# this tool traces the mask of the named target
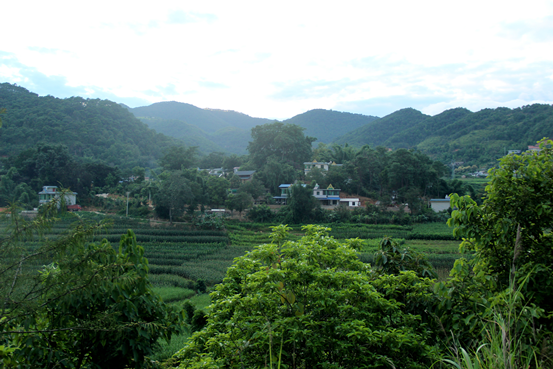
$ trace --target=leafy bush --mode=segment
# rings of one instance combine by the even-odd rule
[[[268,355],[282,347],[282,365],[292,368],[307,367],[382,367],[392,365],[403,368],[429,368],[439,357],[432,332],[419,314],[432,302],[431,281],[417,277],[413,272],[403,272],[396,276],[380,277],[359,260],[354,249],[359,247],[354,239],[343,245],[327,235],[328,229],[315,226],[305,226],[306,236],[297,241],[284,241],[288,227],[277,226],[272,237],[272,243],[260,246],[244,256],[236,259],[223,282],[213,294],[206,327],[192,336],[190,344],[174,356],[181,368],[200,367],[207,360],[219,367],[264,367],[271,359]],[[388,297],[390,291],[399,291]]]

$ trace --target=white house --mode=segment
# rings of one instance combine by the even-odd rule
[[[435,212],[439,212],[450,208],[450,202],[449,195],[448,197],[447,194],[445,199],[430,199],[430,203],[431,207]]]
[[[306,174],[310,172],[312,168],[318,168],[324,171],[328,171],[331,166],[336,166],[338,167],[343,165],[341,164],[337,164],[334,162],[318,162],[315,160],[312,162],[304,162],[304,174]]]
[[[340,204],[340,199],[339,195],[341,190],[339,189],[335,189],[331,184],[325,189],[321,189],[317,183],[313,189],[313,196],[321,202],[321,206],[336,206]]]
[[[45,204],[53,199],[59,199],[61,193],[56,186],[43,186],[43,190],[38,193],[39,197],[39,205]],[[65,191],[65,202],[67,206],[76,205],[76,200],[77,192],[71,192]]]
[[[340,205],[351,207],[357,207],[361,206],[361,203],[359,198],[340,198]]]

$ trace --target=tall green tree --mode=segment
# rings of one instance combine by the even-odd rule
[[[453,196],[451,200],[452,208],[456,208],[447,224],[454,227],[454,234],[464,239],[462,246],[465,250],[474,251],[479,258],[479,269],[492,276],[497,282],[497,288],[501,290],[514,283],[521,284],[522,280],[530,276],[528,281],[524,283],[526,295],[531,296],[533,301],[548,313],[553,313],[553,302],[550,298],[553,294],[553,237],[551,231],[553,220],[553,140],[543,140],[540,144],[540,151],[521,155],[509,155],[500,160],[500,168],[490,171],[491,180],[486,188],[486,196],[482,205],[478,204],[468,196]]]
[[[427,324],[421,324],[421,317],[414,310],[422,310],[426,303],[431,302],[431,280],[418,278],[413,272],[404,272],[397,276],[388,275],[380,276],[370,272],[368,264],[361,263],[355,251],[359,241],[351,240],[343,244],[328,236],[329,229],[313,226],[305,226],[306,236],[296,241],[286,241],[286,226],[275,227],[271,244],[261,245],[243,257],[236,258],[222,284],[218,285],[214,293],[206,327],[193,335],[190,341],[174,358],[174,364],[182,368],[241,368],[270,367],[272,362],[290,368],[354,368],[365,367],[428,368],[440,358],[438,352],[432,345],[434,341]]]
[[[256,172],[255,177],[263,183],[265,187],[269,189],[272,194],[278,194],[280,191],[279,186],[284,183],[293,183],[298,177],[298,173],[292,165],[281,162],[276,156],[272,156],[267,159],[267,163],[262,168],[262,169]]]
[[[287,206],[290,216],[291,223],[299,224],[309,222],[312,218],[313,210],[318,206],[320,206],[319,202],[313,195],[313,189],[312,187],[300,184],[295,184],[290,187],[290,193]]]
[[[317,139],[303,134],[304,128],[293,124],[286,124],[279,122],[262,125],[252,128],[252,140],[248,146],[250,157],[254,164],[259,168],[266,164],[269,157],[274,156],[282,163],[291,165],[297,169],[303,169],[303,162],[311,160],[311,144]]]
[[[156,204],[156,211],[159,215],[168,217],[171,223],[173,222],[173,216],[182,216],[185,209],[185,206],[194,200],[194,194],[190,185],[190,181],[187,179],[182,171],[173,171],[168,178],[163,181],[160,188],[154,197],[154,200]]]
[[[196,164],[197,160],[197,147],[172,146],[165,152],[164,156],[159,159],[159,165],[167,170],[181,170],[190,168]]]
[[[228,190],[230,187],[230,181],[223,177],[209,176],[207,180],[207,188],[209,196],[209,200],[212,205],[222,205],[224,204],[228,194]]]
[[[246,192],[238,192],[237,194],[231,195],[227,198],[226,203],[227,208],[231,210],[231,211],[235,210],[239,211],[240,215],[245,210],[251,207],[253,203],[253,199],[251,195]]]
[[[0,336],[2,361],[7,367],[38,368],[149,367],[150,363],[146,356],[151,355],[158,344],[158,338],[170,339],[171,335],[182,330],[183,316],[162,302],[159,296],[155,295],[148,279],[148,263],[131,230],[123,236],[117,251],[105,240],[98,244],[88,242],[93,233],[101,229],[101,225],[80,222],[66,233],[60,235],[54,240],[40,239],[38,247],[31,250],[20,246],[19,241],[41,232],[53,223],[52,212],[57,208],[56,204],[50,204],[43,209],[44,213],[31,223],[19,217],[16,211],[12,211],[10,219],[10,233],[0,239],[0,249],[5,257],[0,264],[1,299],[0,316]]]

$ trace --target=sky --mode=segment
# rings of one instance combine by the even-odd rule
[[[312,109],[328,109],[381,117],[403,108],[411,107],[433,116],[454,107],[465,107],[472,111],[498,107],[518,107],[535,103],[553,104],[553,1],[526,0],[404,1],[307,1],[132,1],[32,1],[11,1],[2,5],[3,16],[0,22],[0,82],[14,83],[40,95],[50,95],[61,98],[75,96],[106,99],[136,107],[163,101],[177,101],[205,108],[232,110],[258,117],[284,120]]]

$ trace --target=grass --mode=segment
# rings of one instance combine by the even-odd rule
[[[189,298],[195,295],[195,293],[193,290],[184,288],[176,287],[169,287],[153,287],[153,291],[161,297],[164,302],[168,303],[177,301],[181,301],[185,299]]]

